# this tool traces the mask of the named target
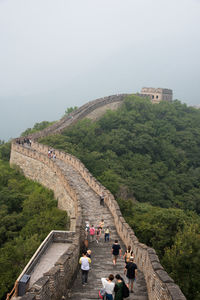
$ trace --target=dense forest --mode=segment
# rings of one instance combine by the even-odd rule
[[[41,142],[55,148],[64,150],[80,158],[93,175],[114,194],[121,208],[124,217],[134,230],[140,241],[155,248],[163,265],[169,274],[181,288],[188,300],[200,300],[200,176],[200,111],[177,101],[171,103],[163,102],[153,106],[148,99],[144,99],[134,96],[129,96],[124,102],[121,108],[116,111],[109,111],[100,119],[96,122],[85,119],[65,130],[61,135],[51,136],[41,140]]]
[[[17,168],[11,169],[9,165],[10,149],[10,143],[6,143],[0,142],[0,299],[5,299],[6,293],[12,289],[15,281],[25,266],[40,244],[52,229],[63,230],[67,230],[69,227],[69,219],[66,213],[57,209],[57,202],[53,196],[53,192],[32,181],[25,178]]]

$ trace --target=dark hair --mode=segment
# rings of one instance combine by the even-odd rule
[[[121,280],[122,279],[120,275],[118,274],[114,277],[118,280]]]
[[[115,243],[118,243],[118,240],[115,240]]]
[[[128,247],[128,251],[131,251],[131,246],[129,245]]]
[[[108,278],[111,282],[114,278],[114,275],[112,274],[110,274]]]
[[[83,255],[86,255],[87,253],[87,251],[85,249],[83,252]]]

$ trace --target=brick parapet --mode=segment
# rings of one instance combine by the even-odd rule
[[[62,132],[67,126],[71,125],[84,118],[91,113],[91,112],[96,110],[100,107],[102,107],[108,104],[116,102],[120,102],[122,103],[126,96],[131,95],[129,94],[119,94],[117,95],[113,95],[106,97],[101,98],[88,102],[73,112],[66,116],[65,116],[59,121],[39,132],[34,133],[29,135],[29,137],[33,140],[50,135],[51,134],[56,134]]]
[[[94,191],[99,195],[103,192],[105,196],[105,202],[108,207],[114,218],[115,225],[118,233],[120,237],[123,241],[126,246],[131,245],[133,250],[136,262],[139,268],[144,274],[146,280],[148,291],[149,300],[186,300],[180,289],[169,276],[160,263],[157,255],[156,254],[155,250],[139,242],[132,229],[126,222],[123,217],[120,210],[119,206],[114,197],[111,193],[94,178],[81,161],[72,155],[63,152],[59,150],[55,150],[57,158],[62,160],[67,163],[70,163]],[[36,142],[34,142],[32,146],[36,153],[38,151],[47,156],[48,150],[48,146],[42,145]]]
[[[57,182],[56,186],[62,187],[62,191],[66,189],[66,193],[71,197],[65,200],[74,202],[70,204],[75,208],[70,217],[73,222],[71,229],[74,231],[52,231],[46,238],[35,253],[23,271],[18,278],[17,283],[24,274],[30,274],[42,255],[51,243],[71,243],[69,248],[57,261],[54,266],[39,279],[37,280],[24,296],[19,299],[55,300],[61,299],[62,295],[66,295],[68,292],[79,267],[78,260],[80,256],[80,250],[84,241],[85,220],[82,216],[82,211],[79,197],[73,187],[71,187],[61,170],[56,164],[47,157],[32,147],[24,147],[13,142],[12,145],[10,163],[17,165],[21,168],[26,176],[34,180],[39,181],[37,171],[43,169],[47,168],[45,173],[48,175],[47,181],[52,181],[52,190],[54,190],[54,184],[51,177],[56,173]],[[40,176],[40,183],[46,184],[45,179]],[[40,168],[38,169],[38,164]]]

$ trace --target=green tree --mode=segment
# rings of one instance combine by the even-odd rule
[[[76,106],[72,107],[70,107],[65,110],[65,115],[68,115],[78,109],[78,107]]]
[[[200,266],[200,228],[199,224],[192,224],[185,226],[184,230],[180,230],[176,235],[174,243],[172,247],[165,250],[165,254],[162,261],[166,269],[185,294],[188,300],[200,300],[200,272],[199,274]]]

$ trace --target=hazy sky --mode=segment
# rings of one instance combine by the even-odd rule
[[[16,137],[24,130],[43,120],[57,120],[63,115],[66,108],[72,106],[79,106],[97,98],[114,94],[139,92],[143,86],[171,88],[174,92],[174,97],[190,105],[200,104],[200,0],[0,0],[0,139],[7,140],[11,137]]]

